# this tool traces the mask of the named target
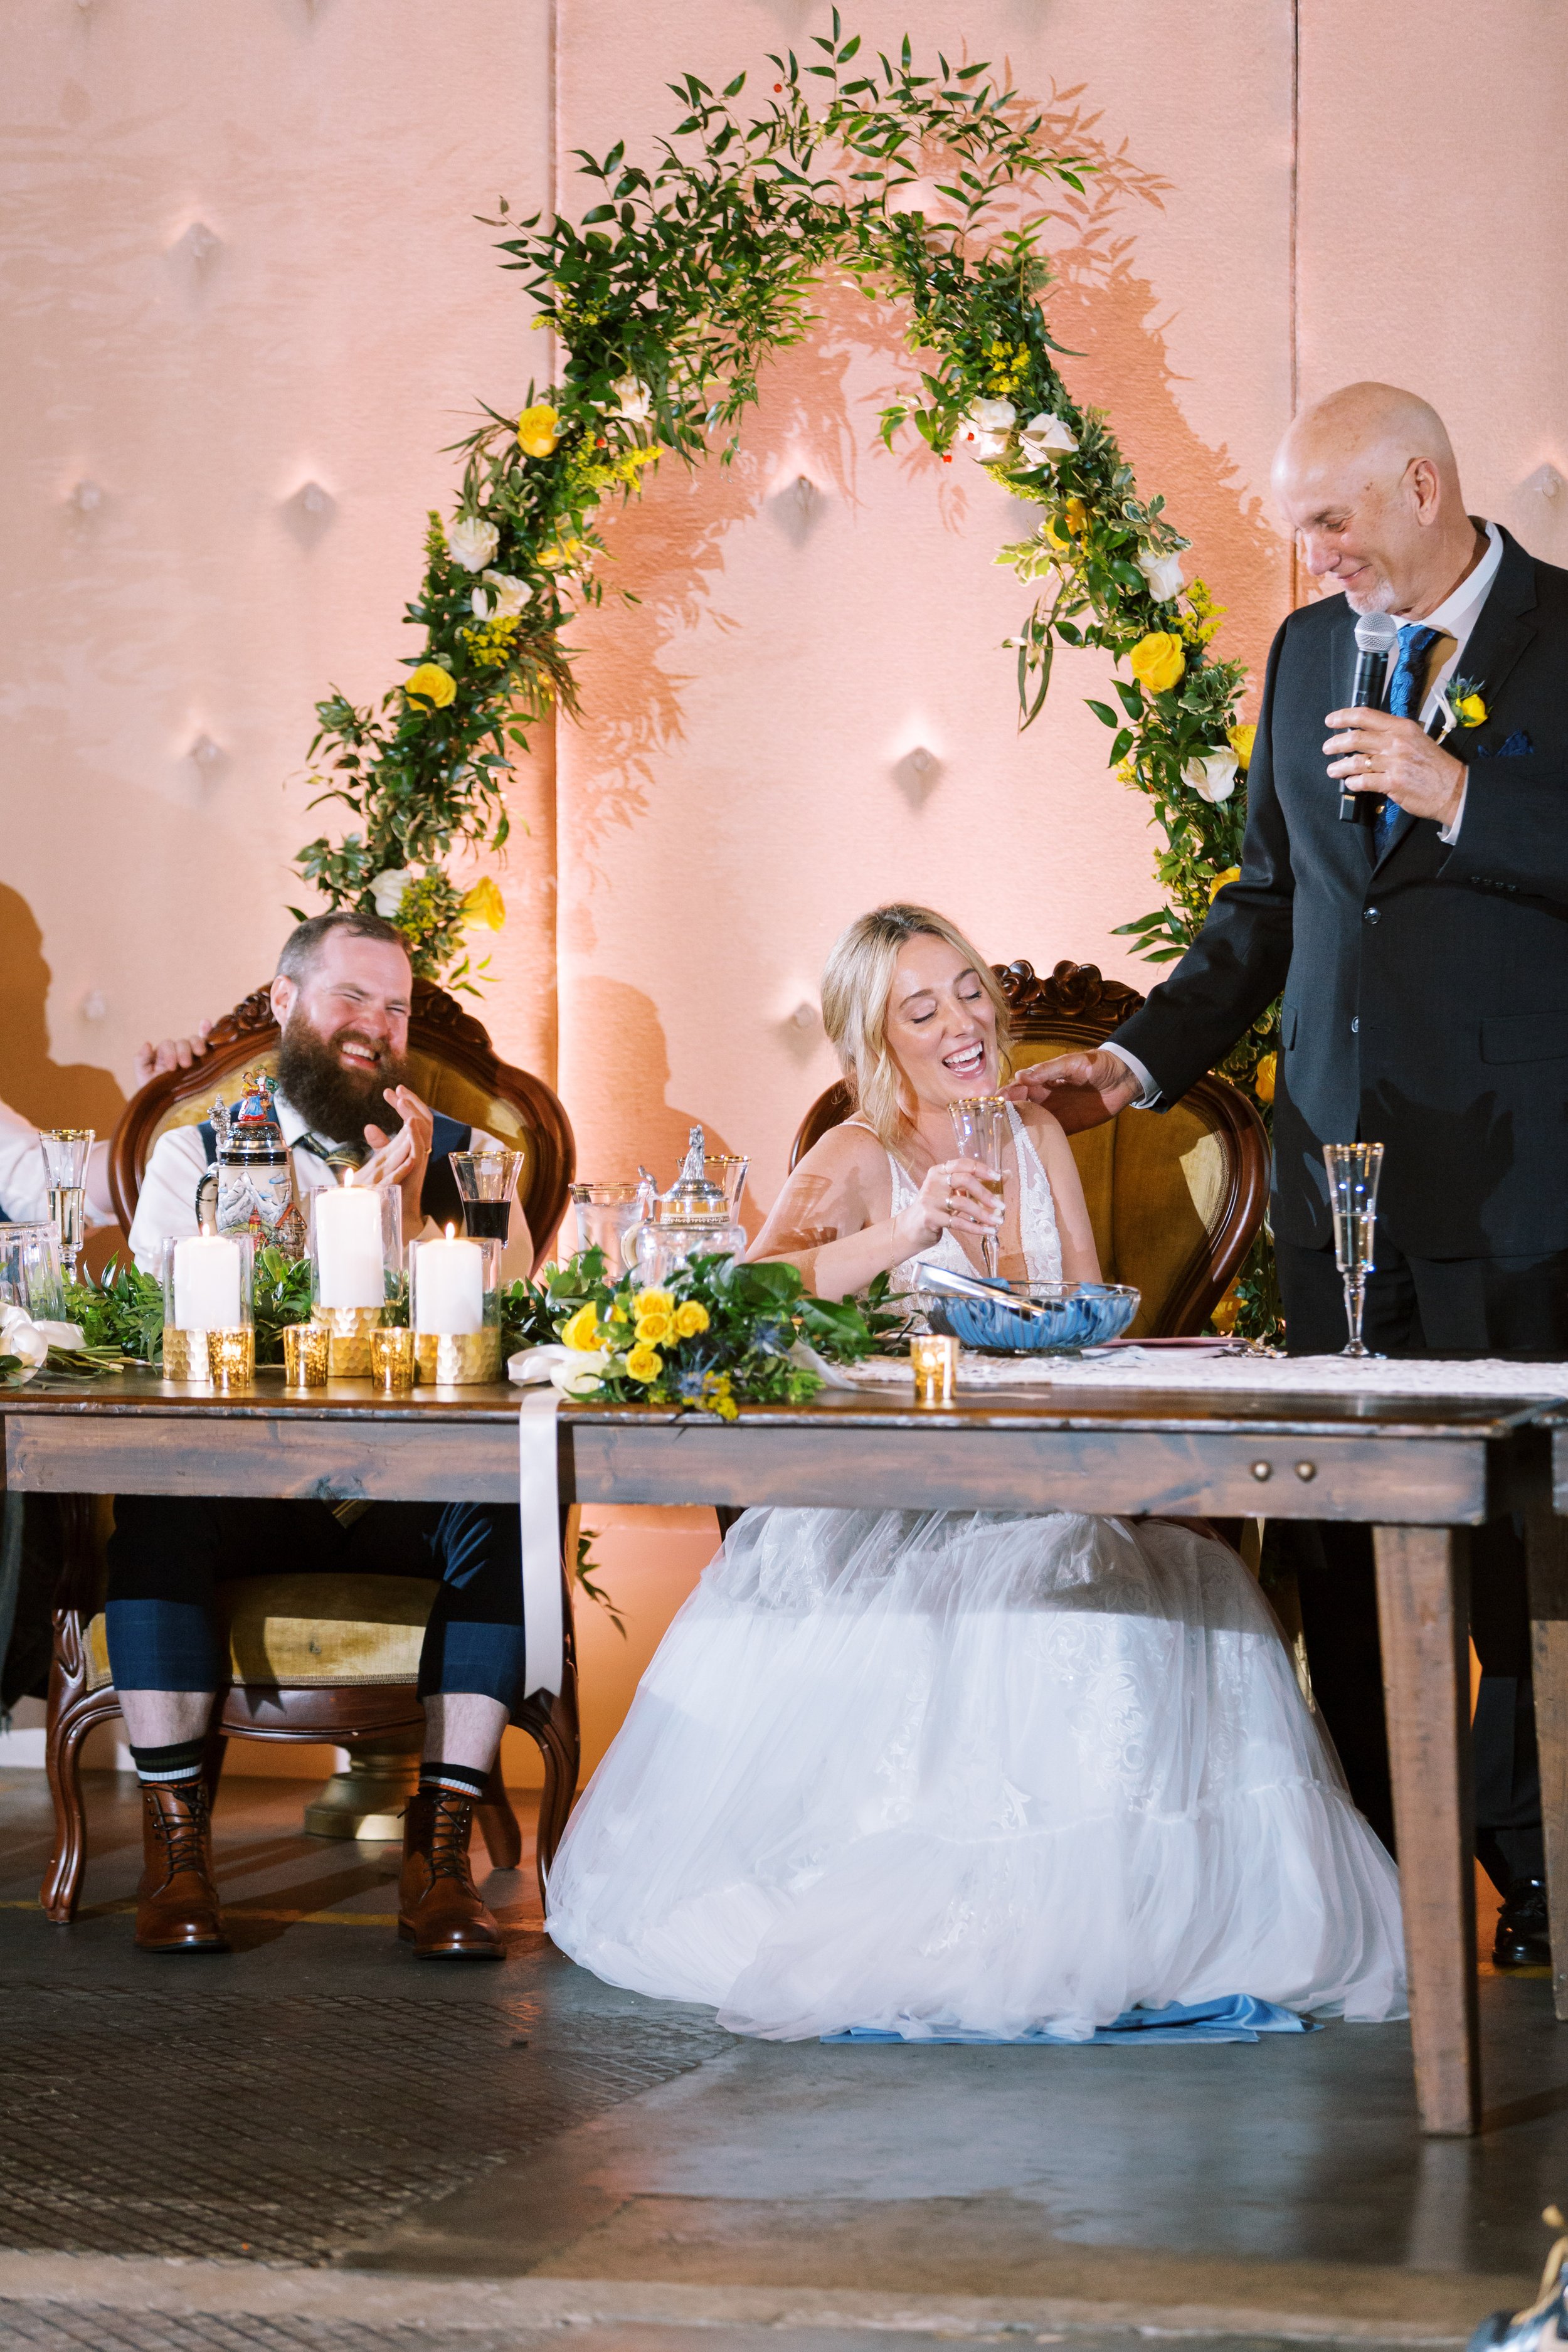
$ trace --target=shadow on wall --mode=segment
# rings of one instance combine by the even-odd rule
[[[51,972],[44,958],[41,931],[25,899],[12,888],[0,884],[0,1098],[37,1126],[88,1126],[102,1138],[113,1131],[126,1101],[113,1073],[90,1066],[57,1064],[50,1054],[47,1008]],[[95,1273],[124,1245],[119,1226],[109,1226],[89,1236],[83,1263]]]
[[[666,1101],[671,1077],[664,1030],[651,999],[630,985],[605,978],[587,978],[573,989],[565,1013],[571,1027],[592,1042],[593,1104],[570,1106],[578,1144],[578,1174],[583,1181],[607,1181],[635,1179],[639,1163],[649,1168],[663,1190],[670,1184],[687,1150],[690,1127],[702,1123],[709,1151],[728,1152],[738,1148],[700,1108],[687,1109]],[[762,1221],[748,1201],[742,1202],[742,1220],[752,1235]]]

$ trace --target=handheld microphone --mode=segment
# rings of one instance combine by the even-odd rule
[[[1353,708],[1381,708],[1385,688],[1389,658],[1398,643],[1398,625],[1386,613],[1371,613],[1358,616],[1354,633],[1358,655],[1351,701]],[[1384,806],[1384,795],[1341,789],[1339,821],[1374,826]]]

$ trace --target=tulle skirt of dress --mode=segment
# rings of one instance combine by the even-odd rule
[[[1173,1525],[1055,1515],[760,1509],[745,1514],[665,1636],[620,1733],[572,1818],[549,1878],[548,1930],[561,1949],[609,1981],[655,1996],[713,2005],[730,2030],[781,2040],[874,2026],[918,2038],[960,2029],[1009,2039],[1033,2028],[1082,2040],[1128,2009],[1240,1994],[1368,2022],[1406,2013],[1396,1872],[1350,1801],[1333,1758],[1304,1705],[1272,1615],[1241,1563],[1226,1549]]]

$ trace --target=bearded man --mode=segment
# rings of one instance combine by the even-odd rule
[[[468,1859],[472,1814],[491,1771],[525,1666],[519,1517],[515,1507],[124,1496],[116,1499],[106,1611],[110,1662],[144,1801],[144,1864],[136,1924],[137,1946],[158,1954],[227,1948],[213,1873],[204,1756],[226,1659],[214,1598],[218,1580],[276,1570],[415,1575],[441,1580],[426,1631],[417,1686],[427,1723],[417,1793],[407,1807],[398,1928],[420,1958],[502,1958],[501,1932],[476,1890]],[[334,1183],[339,1168],[358,1166],[362,1181],[399,1187],[405,1238],[448,1213],[449,1150],[502,1148],[490,1138],[435,1115],[405,1083],[412,972],[403,935],[376,917],[341,911],[301,923],[285,942],[270,997],[280,1028],[276,1107],[299,1194]],[[129,1240],[140,1265],[155,1272],[164,1240],[197,1231],[195,1192],[214,1150],[211,1128],[184,1127],[161,1136],[150,1159]]]
[[[1242,867],[1173,974],[1097,1053],[1067,1055],[1022,1074],[1019,1087],[1077,1127],[1133,1105],[1163,1109],[1228,1053],[1273,1000],[1284,998],[1275,1119],[1274,1236],[1289,1350],[1335,1352],[1345,1333],[1321,1152],[1326,1141],[1382,1140],[1385,1155],[1364,1337],[1385,1355],[1568,1357],[1568,572],[1531,558],[1504,530],[1468,513],[1448,433],[1426,402],[1391,386],[1363,382],[1333,394],[1295,419],[1275,459],[1275,494],[1311,573],[1334,593],[1288,616],[1270,650],[1253,761]],[[1538,1965],[1549,1957],[1526,1584],[1521,1532],[1506,1520],[1475,1531],[1470,1627],[1483,1671],[1475,1722],[1477,1852],[1504,1898],[1494,1954],[1500,1966]],[[1308,1534],[1299,1582],[1314,1689],[1363,1811],[1393,1843],[1370,1536],[1365,1528],[1326,1525]],[[1400,627],[1384,709],[1351,709],[1358,614],[1387,612]],[[1374,824],[1339,823],[1340,790],[1379,796]]]

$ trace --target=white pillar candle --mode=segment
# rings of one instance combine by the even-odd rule
[[[476,1332],[483,1328],[483,1250],[476,1241],[452,1238],[450,1233],[445,1240],[421,1242],[415,1255],[413,1321],[416,1331],[444,1337]]]
[[[174,1268],[174,1328],[185,1330],[234,1329],[241,1324],[241,1251],[236,1241],[217,1235],[202,1235],[176,1241]]]
[[[385,1296],[381,1198],[376,1189],[345,1187],[317,1192],[313,1202],[319,1304],[324,1307],[380,1307]]]

